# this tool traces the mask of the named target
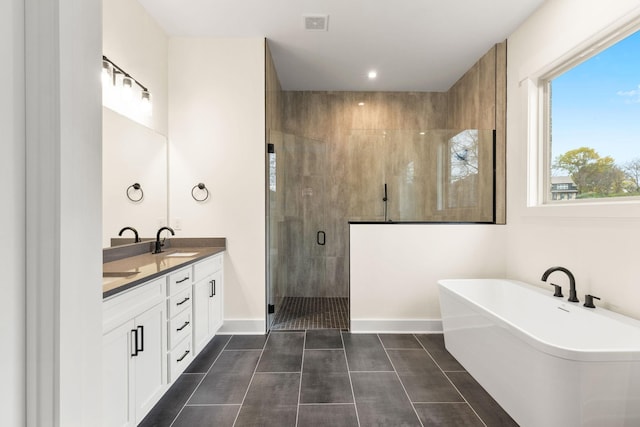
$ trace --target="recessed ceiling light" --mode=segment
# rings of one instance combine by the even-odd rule
[[[374,70],[368,72],[368,78],[371,79],[375,79],[377,76],[377,72]]]
[[[425,135],[425,133],[426,132],[422,131],[418,133],[421,135]]]
[[[360,102],[359,101],[358,106],[363,106],[366,104],[364,102]]]

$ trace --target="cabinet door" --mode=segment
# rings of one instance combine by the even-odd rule
[[[166,344],[166,311],[165,304],[159,304],[135,318],[135,328],[137,335],[138,347],[132,351],[134,362],[135,394],[136,416],[136,423],[140,422],[158,400],[164,392],[166,381],[166,360],[165,356]]]
[[[195,354],[199,353],[209,341],[209,312],[210,278],[206,278],[194,284],[193,295],[193,339]]]
[[[135,417],[133,397],[131,392],[130,373],[130,360],[133,347],[131,337],[131,332],[134,327],[134,321],[132,320],[103,335],[102,348],[102,376],[103,408],[102,427],[124,427],[135,426]]]
[[[209,307],[209,335],[213,336],[222,325],[223,321],[223,273],[221,269],[215,273],[209,278],[210,282]]]

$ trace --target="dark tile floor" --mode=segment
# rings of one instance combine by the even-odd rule
[[[443,335],[352,334],[335,329],[317,329],[304,331],[274,332],[267,336],[216,336],[142,422],[140,426],[217,426],[338,427],[345,426],[518,426],[445,349]]]

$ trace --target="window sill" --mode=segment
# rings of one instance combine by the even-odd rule
[[[626,200],[607,201],[603,200],[594,201],[590,200],[566,201],[567,202],[557,201],[547,204],[532,206],[528,206],[523,213],[523,217],[538,218],[562,218],[599,219],[631,219],[640,220],[640,198],[634,197]]]

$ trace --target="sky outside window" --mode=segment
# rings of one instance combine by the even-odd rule
[[[602,157],[610,156],[621,170],[632,160],[640,160],[640,30],[593,57],[551,80],[551,132],[552,164],[564,153],[582,147],[592,148]],[[554,168],[551,175],[571,175],[566,170]],[[631,195],[627,187],[617,195]]]

